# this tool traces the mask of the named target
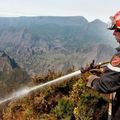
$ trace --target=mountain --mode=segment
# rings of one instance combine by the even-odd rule
[[[5,51],[0,50],[0,97],[2,97],[16,89],[17,89],[22,86],[26,84],[30,79],[30,77],[25,70],[21,69],[17,63],[16,63],[14,59],[13,59],[4,52]]]
[[[79,69],[86,64],[90,63],[94,59],[96,63],[103,61],[109,61],[114,52],[113,46],[115,45],[112,34],[106,30],[106,24],[103,22],[97,19],[89,23],[85,18],[81,16],[75,17],[51,17],[29,17],[7,18],[0,18],[0,83],[0,99],[6,96],[9,96],[11,92],[14,93],[17,89],[21,88],[27,84],[31,85],[38,85],[53,79],[57,78],[66,73],[67,75],[70,71],[72,72]],[[63,84],[57,85],[57,80],[55,85],[46,86],[46,88],[32,92],[27,96],[20,99],[11,101],[4,105],[3,104],[4,108],[0,107],[0,119],[6,120],[10,120],[37,119],[53,119],[57,120],[62,119],[107,119],[108,105],[107,96],[103,96],[90,89],[86,87],[85,82],[90,73],[88,72],[87,74],[77,78],[77,77],[72,78],[69,82],[64,82]],[[31,82],[30,77],[24,68],[28,71],[31,76],[34,73],[43,75],[34,76]],[[22,92],[24,92],[24,88]],[[45,74],[42,73],[45,72]]]
[[[91,59],[93,59],[91,54],[96,55],[95,59],[98,61],[102,60],[100,59],[102,58],[97,55],[96,51],[100,46],[98,45],[102,44],[106,44],[107,48],[102,50],[104,50],[109,49],[107,51],[112,48],[108,46],[115,46],[114,38],[113,37],[111,32],[106,29],[106,24],[103,22],[97,19],[91,22],[88,22],[85,18],[81,16],[71,17],[50,17],[48,16],[44,17],[40,16],[42,17],[28,17],[6,18],[0,18],[0,48],[4,50],[7,54],[14,58],[21,67],[26,69],[30,74],[33,73],[38,73],[52,69],[58,68],[59,69],[63,69],[74,64],[75,66],[79,66],[88,61]],[[99,52],[104,54],[104,57],[110,55],[110,57],[113,53],[108,54],[104,51],[105,52]],[[84,51],[88,51],[87,55]],[[90,52],[89,49],[93,49]],[[74,56],[77,55],[79,55],[79,57]],[[76,59],[73,58],[75,57]],[[78,61],[80,62],[75,62]]]
[[[49,24],[55,24],[61,26],[66,26],[66,25],[68,26],[81,25],[81,27],[83,23],[88,23],[88,22],[85,18],[81,16],[69,17],[52,17],[48,16],[42,17],[44,16],[39,16],[37,17],[15,17],[17,18],[13,17],[7,17],[9,18],[4,17],[0,17],[0,28],[3,29],[10,27],[15,27],[20,28],[25,27],[29,28],[30,27],[42,25]]]

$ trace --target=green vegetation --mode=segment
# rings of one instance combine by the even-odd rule
[[[100,94],[95,91],[90,89],[85,86],[86,81],[86,77],[92,73],[88,72],[84,73],[81,77],[75,77],[69,80],[69,82],[65,82],[58,85],[58,84],[51,86],[46,87],[41,90],[39,90],[32,92],[27,96],[23,98],[9,102],[5,106],[1,108],[1,119],[4,120],[106,120],[107,118],[108,101],[108,97],[105,95]],[[32,79],[32,86],[43,83],[52,79],[58,78],[58,77],[63,75],[61,72],[57,73],[53,71],[49,71],[48,75],[36,76]],[[73,71],[74,68],[68,70],[68,73]]]
[[[55,114],[59,120],[60,119],[70,117],[72,117],[74,105],[73,107],[73,101],[72,101],[66,97],[61,98],[58,102],[58,103],[54,109]]]

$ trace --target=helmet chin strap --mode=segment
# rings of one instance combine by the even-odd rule
[[[120,51],[120,42],[119,44],[118,42],[119,46],[115,49],[118,51]]]

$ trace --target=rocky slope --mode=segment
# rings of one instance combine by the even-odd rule
[[[29,17],[7,18],[0,18],[0,48],[4,50],[8,54],[14,58],[19,64],[20,66],[24,68],[30,73],[39,73],[47,70],[56,68],[59,69],[64,69],[72,65],[76,66],[76,67],[84,64],[92,59],[96,59],[96,61],[99,61],[104,60],[103,58],[107,59],[112,54],[112,48],[108,46],[110,45],[114,46],[114,39],[111,33],[112,32],[107,31],[106,26],[106,24],[101,21],[97,19],[91,22],[88,22],[84,17],[80,16],[76,17]],[[106,43],[106,47],[104,46],[105,50],[101,44],[102,44]]]
[[[8,94],[9,94],[14,90],[19,88],[20,87],[24,85],[30,81],[30,77],[29,76],[25,70],[21,69],[15,61],[15,60],[8,56],[4,51],[0,51],[0,96],[1,98]]]

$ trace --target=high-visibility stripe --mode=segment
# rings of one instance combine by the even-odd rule
[[[109,69],[117,72],[120,72],[120,68],[119,67],[115,67],[113,66],[109,63],[107,66]]]

